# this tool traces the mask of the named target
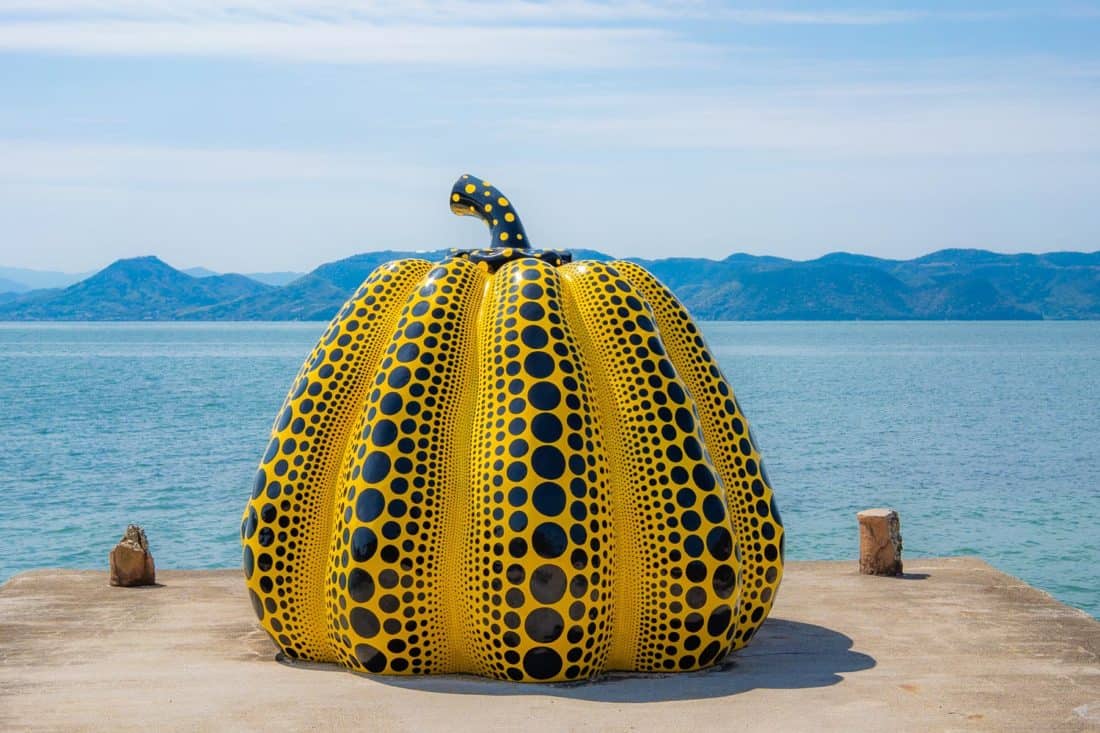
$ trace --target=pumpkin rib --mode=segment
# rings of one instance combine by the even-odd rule
[[[475,523],[472,493],[473,449],[478,399],[484,388],[481,367],[482,338],[485,331],[485,319],[493,282],[490,276],[483,274],[477,296],[472,300],[470,311],[457,328],[469,330],[470,335],[464,370],[459,377],[461,383],[462,407],[456,419],[460,426],[457,431],[451,461],[455,468],[456,481],[461,482],[462,503],[446,508],[445,525],[447,529],[444,542],[454,545],[443,554],[443,592],[446,600],[450,655],[449,673],[472,672],[476,665],[472,653],[474,642],[470,619],[475,610],[467,602],[465,586],[467,573],[474,563],[472,539]]]
[[[639,516],[635,557],[624,559],[623,565],[639,568],[641,580],[637,605],[638,630],[633,670],[649,672],[699,669],[728,653],[736,601],[737,562],[728,513],[715,470],[706,452],[691,397],[667,356],[648,302],[610,263],[585,262],[563,267],[597,348],[597,357],[606,365],[621,427],[625,472],[616,478],[615,506],[632,506]]]
[[[479,293],[483,274],[473,263],[450,259],[433,267],[416,285],[394,323],[361,412],[360,426],[348,447],[345,489],[338,501],[329,587],[332,637],[346,663],[355,669],[396,674],[439,673],[451,667],[451,642],[446,623],[448,612],[442,576],[447,505],[463,503],[461,482],[451,461],[457,426],[456,415],[462,399],[460,374],[464,371],[469,340],[463,319]]]
[[[636,539],[640,520],[633,502],[619,498],[617,488],[626,486],[629,478],[626,468],[618,411],[613,388],[602,358],[589,358],[584,361],[590,376],[604,440],[604,444],[611,475],[611,497],[616,567],[630,566],[630,562],[622,563],[619,558],[633,559],[639,556]],[[634,573],[616,572],[613,577],[611,625],[612,640],[605,670],[634,670],[639,622],[637,600],[640,596],[640,578]],[[603,356],[584,313],[582,296],[578,294],[575,279],[576,271],[586,265],[583,261],[558,269],[564,291],[563,302],[576,338],[585,354]]]
[[[781,548],[784,530],[775,512],[772,490],[764,472],[762,460],[751,436],[749,424],[737,402],[734,392],[708,348],[702,335],[674,294],[649,273],[634,263],[617,263],[624,277],[645,294],[654,309],[659,329],[673,362],[695,398],[708,448],[723,480],[743,557],[742,573],[744,586],[737,633],[734,638],[734,650],[742,648],[769,615],[782,576]],[[769,508],[763,513],[757,506],[761,501]],[[762,536],[761,531],[767,531],[772,537]]]
[[[327,637],[328,621],[324,594],[320,593],[328,567],[334,486],[352,421],[357,415],[371,370],[361,367],[366,362],[374,363],[374,346],[395,303],[400,301],[415,283],[415,269],[431,267],[426,261],[410,260],[403,267],[394,262],[376,269],[334,317],[299,373],[272,428],[272,444],[258,473],[271,480],[250,501],[245,515],[259,516],[252,533],[243,533],[246,554],[255,556],[257,572],[248,582],[262,624],[288,656],[316,661],[337,661]]]
[[[481,674],[501,679],[557,681],[590,677],[603,671],[610,644],[610,610],[613,552],[607,466],[603,458],[602,436],[582,355],[562,305],[565,297],[557,271],[544,262],[525,257],[505,264],[497,273],[485,307],[486,319],[480,349],[480,397],[473,426],[478,436],[472,452],[471,501],[477,533],[469,539],[474,561],[468,566],[467,601],[475,627],[473,655]]]

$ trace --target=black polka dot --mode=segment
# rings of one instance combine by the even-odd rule
[[[369,522],[381,515],[384,507],[385,501],[382,493],[375,489],[367,489],[360,492],[356,502],[356,516],[359,521],[364,522]]]
[[[365,482],[370,483],[377,483],[384,479],[389,472],[390,468],[390,458],[385,452],[377,451],[370,454],[364,462],[362,470],[362,477]]]
[[[733,568],[728,565],[721,565],[715,571],[712,582],[713,588],[717,596],[724,599],[730,597],[735,590],[736,578]]]
[[[708,633],[712,636],[718,636],[725,632],[730,623],[732,614],[731,609],[727,606],[720,606],[714,610],[711,614],[707,624]]]
[[[373,427],[371,431],[371,438],[374,444],[379,447],[384,447],[391,444],[396,438],[398,430],[396,424],[387,419],[381,419]]]
[[[724,504],[718,495],[712,494],[706,497],[702,506],[705,517],[712,523],[723,523],[726,513]]]
[[[387,659],[384,653],[368,644],[360,644],[355,646],[355,656],[363,665],[367,671],[374,673],[381,673],[385,668],[387,663]]]
[[[369,609],[358,607],[352,608],[349,618],[352,628],[356,630],[354,631],[365,639],[369,639],[377,634],[382,627],[378,622],[378,617]]]
[[[560,403],[561,397],[561,393],[557,386],[550,382],[538,382],[532,386],[529,392],[529,400],[534,407],[541,410],[552,410]]]
[[[531,465],[536,474],[546,479],[558,479],[565,471],[565,460],[560,450],[550,445],[544,445],[536,449],[531,455]]]
[[[540,349],[546,346],[548,342],[548,336],[545,330],[539,326],[535,325],[531,325],[524,328],[521,333],[521,338],[525,346],[534,349]]]
[[[528,374],[533,377],[538,379],[542,379],[549,376],[554,370],[554,363],[552,358],[545,352],[537,351],[539,352],[533,352],[527,356],[524,362],[524,367]]]
[[[399,366],[392,371],[387,382],[389,386],[395,389],[399,389],[405,386],[410,381],[412,374],[408,367],[403,366]]]
[[[541,680],[549,679],[559,674],[563,665],[561,657],[554,649],[547,647],[535,647],[528,651],[523,658],[523,667],[528,676]]]
[[[547,516],[557,516],[564,510],[566,499],[564,490],[559,485],[549,482],[544,482],[534,489],[532,500],[535,507],[539,512]]]
[[[378,543],[377,536],[368,527],[358,527],[352,535],[351,540],[351,550],[353,559],[357,562],[364,562],[370,559],[374,554],[377,549]]]
[[[542,319],[545,314],[544,309],[536,302],[529,301],[520,306],[519,312],[522,317],[531,321],[536,321]]]
[[[553,413],[540,413],[535,416],[531,422],[531,429],[534,437],[543,442],[550,443],[554,442],[561,437],[563,430],[560,420]]]
[[[712,490],[715,486],[715,482],[713,472],[705,465],[700,463],[695,466],[692,475],[697,486],[704,492]]]
[[[532,571],[530,583],[531,592],[535,599],[544,604],[552,604],[564,596],[566,585],[566,579],[563,570],[555,565],[545,564]]]
[[[730,531],[725,528],[720,526],[712,529],[707,536],[707,547],[711,554],[718,560],[723,561],[729,558],[733,551],[732,542],[732,537]]]
[[[369,573],[359,568],[353,568],[348,576],[347,585],[348,593],[352,600],[358,603],[366,602],[373,596],[375,588],[374,582]]]
[[[386,415],[392,415],[400,411],[403,404],[403,400],[399,394],[390,392],[386,394],[381,400],[379,404],[379,408],[382,413]]]
[[[567,546],[567,538],[563,528],[553,523],[547,522],[537,526],[532,536],[532,547],[539,556],[550,559],[562,556]]]
[[[560,637],[564,629],[564,622],[560,614],[552,608],[538,608],[530,613],[525,621],[524,628],[529,638],[538,643],[550,643]]]

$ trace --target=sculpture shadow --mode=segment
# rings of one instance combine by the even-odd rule
[[[822,626],[780,619],[768,620],[750,645],[743,650],[730,655],[723,664],[712,669],[693,673],[644,675],[638,674],[614,674],[596,681],[553,684],[524,684],[495,681],[466,675],[451,675],[435,677],[402,677],[369,675],[373,681],[399,688],[445,694],[494,695],[542,695],[595,702],[640,703],[690,700],[731,696],[759,688],[778,689],[799,689],[831,686],[843,681],[841,674],[871,669],[876,663],[872,657],[852,650],[852,638]]]

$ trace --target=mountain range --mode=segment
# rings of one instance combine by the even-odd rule
[[[1100,319],[1100,253],[1000,254],[983,250],[943,250],[911,260],[896,260],[836,252],[808,262],[738,253],[721,260],[694,258],[635,259],[675,291],[697,318],[709,320],[969,320]],[[375,267],[387,261],[407,257],[442,259],[446,251],[410,252],[388,250],[364,253],[322,265],[309,273],[266,273],[265,283],[259,275],[219,274],[200,268],[181,272],[153,256],[121,260],[67,287],[40,288],[26,292],[0,292],[0,320],[327,320]],[[574,259],[614,259],[596,250],[573,250]],[[0,268],[0,278],[13,271]]]

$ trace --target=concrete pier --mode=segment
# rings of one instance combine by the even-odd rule
[[[757,730],[1100,730],[1100,623],[974,558],[908,560],[903,578],[861,576],[853,561],[790,563],[772,615],[752,645],[719,670],[686,675],[621,678],[570,686],[504,684],[469,678],[365,678],[331,668],[292,666],[275,661],[275,647],[256,626],[238,571],[161,571],[156,588],[109,588],[106,572],[46,570],[21,574],[0,587],[0,730],[374,730],[379,731],[598,730],[602,731]]]

